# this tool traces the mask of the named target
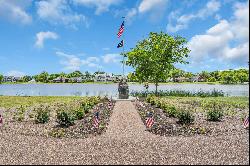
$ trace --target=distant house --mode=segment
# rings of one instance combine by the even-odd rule
[[[3,81],[4,82],[16,82],[22,79],[22,77],[8,76],[4,76]]]
[[[28,83],[35,83],[36,82],[35,79],[31,79],[33,80],[28,81]]]
[[[97,82],[106,82],[106,74],[99,74],[95,75],[94,81]]]
[[[13,82],[13,80],[14,76],[4,76],[3,78],[3,82]]]
[[[72,82],[74,82],[81,83],[83,80],[83,78],[81,77],[73,77],[68,79]]]
[[[105,73],[103,74],[96,74],[94,78],[94,81],[97,82],[118,82],[122,79],[122,75],[117,75]]]
[[[205,81],[202,76],[198,75],[194,76],[189,80],[192,82],[204,82]]]
[[[175,78],[175,82],[188,82],[189,80],[189,78],[183,77],[177,77],[179,78]]]
[[[114,82],[118,82],[124,77],[122,75],[114,75]]]
[[[54,79],[53,80],[54,83],[68,83],[69,82],[69,78],[61,77],[61,76]]]

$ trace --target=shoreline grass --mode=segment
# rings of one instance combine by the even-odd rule
[[[64,103],[70,102],[77,99],[82,99],[86,97],[74,96],[0,96],[0,107],[9,108],[10,108],[22,105],[23,106],[30,106],[38,104],[43,104],[45,103],[50,104],[56,102],[66,102]]]

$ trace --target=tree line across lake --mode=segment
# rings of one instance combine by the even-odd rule
[[[213,82],[217,82],[225,84],[235,84],[240,83],[249,82],[249,70],[245,69],[231,70],[207,72],[209,71],[203,71],[199,73],[186,72],[180,69],[173,69],[169,74],[169,76],[167,80],[160,80],[160,82]],[[24,76],[17,80],[17,82],[28,82],[32,80],[33,79],[37,82],[47,83],[49,82],[53,82],[53,80],[59,77],[68,78],[84,78],[82,82],[93,82],[95,77],[99,74],[105,74],[105,72],[96,72],[92,74],[91,73],[87,71],[82,73],[81,71],[76,71],[66,74],[67,73],[62,73],[50,74],[45,71],[33,76]],[[135,74],[130,72],[127,76],[128,81],[133,82],[139,82]],[[0,82],[4,82],[3,81],[4,76],[0,74]],[[73,82],[75,81],[70,81]]]
[[[203,71],[199,73],[186,72],[180,69],[173,69],[169,74],[169,79],[165,80],[160,80],[160,82],[206,82],[210,82],[214,83],[216,82],[226,84],[235,84],[240,83],[249,82],[249,70],[245,69],[243,69],[233,70],[233,69],[221,71],[214,71],[210,72],[206,71]],[[129,73],[128,75],[128,79],[132,82],[138,82],[138,79],[137,79],[135,74],[133,73]]]

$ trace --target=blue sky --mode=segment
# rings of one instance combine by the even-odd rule
[[[122,40],[117,38],[117,33],[122,21],[122,16],[126,16],[125,31],[123,35],[125,42],[125,51],[128,51],[135,46],[136,42],[148,36],[149,32],[158,32],[162,31],[174,35],[180,35],[186,38],[188,42],[187,44],[191,51],[188,60],[191,63],[187,65],[181,65],[177,64],[176,66],[186,71],[197,72],[204,70],[212,71],[229,69],[248,68],[249,54],[249,1],[243,0],[183,0],[179,1],[173,0],[0,0],[0,73],[6,75],[33,75],[45,71],[52,73],[56,73],[63,72],[67,73],[77,70],[94,72],[98,70],[120,74],[122,73],[122,66],[120,60],[123,58],[119,55],[123,49],[117,49],[116,46]],[[125,67],[125,74],[134,70],[131,68]]]

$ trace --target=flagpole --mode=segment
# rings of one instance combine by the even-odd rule
[[[124,35],[125,35],[125,32],[124,32],[124,34],[123,34],[123,77],[125,79],[125,73],[124,73],[124,61],[125,61],[125,55],[124,55],[124,45],[125,45],[124,37],[125,38]],[[125,29],[125,17],[122,17],[124,22],[124,29]],[[126,31],[124,30],[124,31]]]

